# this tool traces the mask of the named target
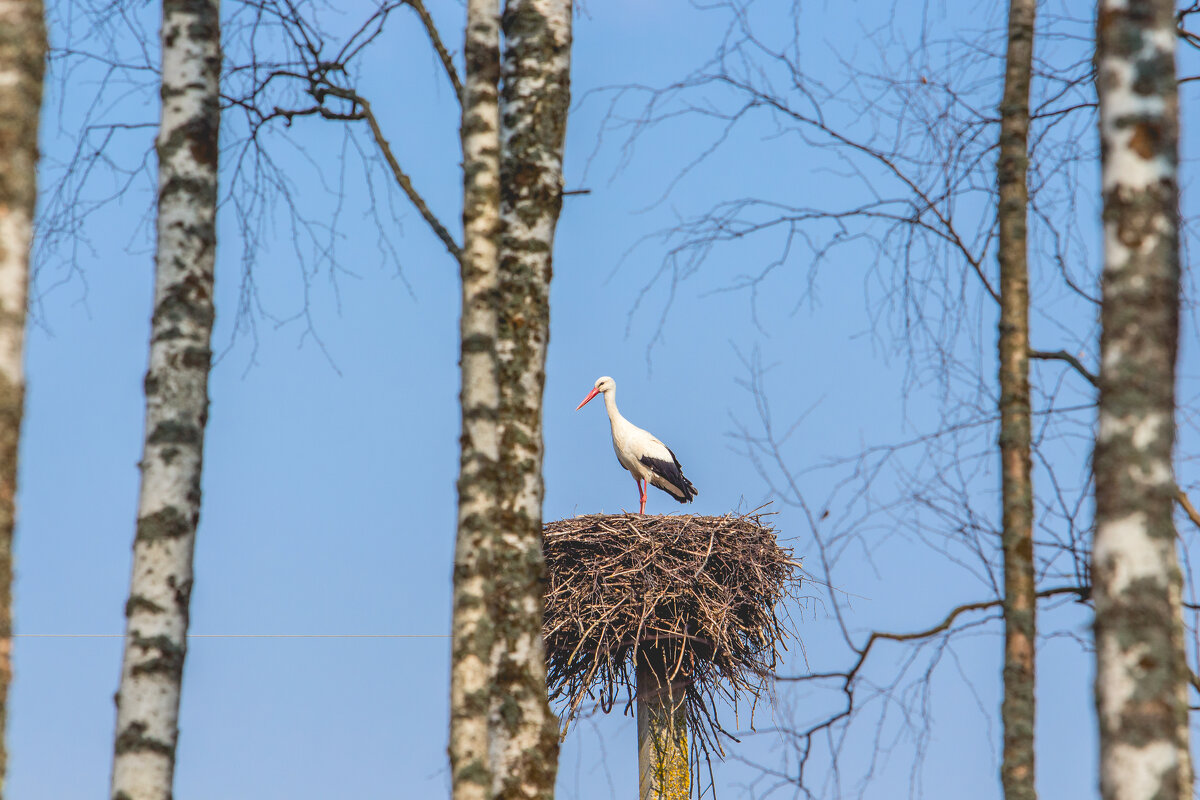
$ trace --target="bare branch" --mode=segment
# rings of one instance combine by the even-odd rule
[[[1185,491],[1180,487],[1176,485],[1174,497],[1193,524],[1200,528],[1200,513],[1192,503]]]
[[[456,95],[461,103],[463,92],[462,84],[454,66],[452,58],[445,46],[433,21],[422,0],[405,0],[406,4],[410,6],[419,16],[433,45],[454,88]]]
[[[397,183],[451,254],[457,261],[461,261],[461,248],[414,187],[410,178],[401,167],[384,135],[368,101],[352,90],[329,86],[324,90],[329,94],[349,101],[362,109],[361,118],[366,120],[371,130],[373,138],[387,162]]]
[[[447,69],[461,102],[461,85],[450,58],[421,0],[399,0],[382,5],[357,28],[331,56],[324,53],[326,45],[318,31],[302,16],[292,0],[281,0],[282,4],[263,0],[256,6],[264,16],[277,20],[289,42],[291,55],[282,62],[267,65],[256,61],[243,69],[251,71],[250,83],[241,93],[229,92],[222,98],[225,102],[242,110],[250,120],[250,138],[256,138],[263,127],[273,120],[282,119],[287,126],[299,117],[314,117],[343,122],[366,121],[373,139],[396,183],[457,262],[461,256],[461,247],[415,187],[411,178],[401,166],[369,102],[349,83],[352,63],[381,33],[389,14],[406,4],[417,12]],[[275,84],[297,87],[316,103],[310,106],[290,107],[273,104],[268,97],[270,92],[280,90]]]
[[[1063,350],[1055,351],[1051,351],[1029,350],[1029,358],[1044,360],[1058,360],[1066,362],[1077,372],[1095,387],[1098,387],[1098,379],[1096,375],[1092,373],[1073,355]]]
[[[926,629],[908,632],[872,631],[862,648],[856,648],[859,656],[855,663],[845,672],[810,673],[806,675],[788,676],[778,675],[776,680],[796,682],[832,678],[844,678],[848,683],[854,679],[861,670],[875,644],[880,641],[903,642],[930,638],[948,631],[960,616],[967,613],[1000,607],[1003,601],[998,598],[963,604],[951,609],[943,620],[935,625]],[[1088,591],[1086,587],[1072,586],[1064,586],[1041,590],[1036,595],[1040,599],[1067,594],[1076,595],[1082,601],[1087,599]]]

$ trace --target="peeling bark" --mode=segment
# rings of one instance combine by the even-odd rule
[[[493,589],[492,551],[498,528],[499,384],[496,357],[500,223],[499,16],[498,0],[468,0],[461,132],[464,184],[463,209],[464,238],[460,261],[462,292],[461,341],[461,406],[462,420],[457,537],[455,557],[452,642],[450,756],[454,800],[485,800],[493,786],[488,718],[492,692],[491,657],[495,633],[489,606]]]
[[[1000,319],[999,326],[1000,450],[1001,454],[1005,640],[1001,715],[1003,728],[1002,784],[1006,800],[1034,800],[1035,796],[1035,708],[1036,587],[1033,554],[1033,490],[1031,474],[1031,429],[1029,371],[1029,289],[1027,254],[1029,100],[1036,0],[1010,0],[1004,90],[1000,108],[1001,126],[997,171],[998,197]]]
[[[569,96],[571,0],[508,0],[502,22],[505,39],[501,104],[501,245],[500,249],[498,355],[500,383],[500,522],[494,553],[496,583],[491,602],[495,631],[491,662],[494,684],[490,708],[493,796],[505,798],[552,798],[558,754],[558,720],[548,706],[542,629],[544,578],[542,551],[543,452],[542,405],[549,326],[549,293],[554,235],[562,200],[562,161]]]
[[[169,800],[172,795],[181,681],[185,655],[195,533],[199,518],[203,439],[208,409],[207,383],[211,360],[219,115],[220,32],[218,0],[164,0],[162,30],[162,111],[157,146],[159,169],[155,291],[148,370],[145,380],[146,416],[140,493],[121,680],[117,696],[117,716],[111,794],[113,800]]]
[[[1178,227],[1178,101],[1174,60],[1175,34],[1171,0],[1102,0],[1098,13],[1097,66],[1102,157],[1104,248],[1099,416],[1095,453],[1096,523],[1093,557],[1097,665],[1096,698],[1100,727],[1101,794],[1107,800],[1191,797],[1192,773],[1188,748],[1186,687],[1188,678],[1181,613],[1181,577],[1172,516],[1175,370],[1180,286]]]
[[[0,798],[4,793],[7,759],[5,744],[8,690],[12,674],[12,563],[18,447],[23,411],[24,389],[23,356],[30,249],[37,192],[38,131],[46,50],[44,11],[42,0],[0,0]]]

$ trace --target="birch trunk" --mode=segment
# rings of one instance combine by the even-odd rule
[[[218,0],[164,0],[162,30],[162,111],[157,146],[159,166],[156,271],[148,372],[145,379],[146,415],[139,504],[121,680],[117,696],[117,719],[112,780],[113,800],[169,800],[172,795],[181,681],[185,654],[195,534],[200,512],[202,449],[208,407],[207,384],[211,360],[210,341],[214,316],[213,291],[218,158],[220,39]]]
[[[1173,490],[1174,397],[1180,282],[1178,230],[1178,99],[1174,61],[1175,31],[1172,0],[1102,0],[1098,13],[1097,76],[1101,132],[1104,248],[1099,416],[1094,462],[1097,519],[1093,555],[1097,667],[1096,698],[1100,728],[1100,789],[1105,800],[1191,798],[1193,781],[1188,747],[1186,687],[1188,678],[1181,614],[1181,579],[1172,514]]]
[[[451,681],[450,757],[454,800],[484,800],[492,788],[490,739],[488,720],[492,677],[490,667],[494,629],[489,606],[493,587],[491,558],[499,522],[497,466],[499,451],[498,413],[500,396],[496,358],[500,218],[499,61],[499,0],[468,0],[461,133],[464,181],[463,213],[464,239],[460,262],[462,290],[461,343],[461,406],[462,420],[457,538],[454,571],[454,605]]]
[[[18,446],[24,400],[23,352],[30,249],[36,200],[39,119],[46,49],[44,10],[41,0],[0,0],[0,798],[3,794],[7,762],[4,733],[6,729],[8,688],[11,680],[13,543]]]
[[[562,157],[569,98],[569,76],[572,14],[570,0],[508,0],[502,22],[505,40],[501,105],[501,221],[499,324],[501,525],[494,555],[496,584],[492,606],[497,634],[492,649],[493,692],[490,715],[494,796],[504,798],[552,798],[557,768],[558,723],[548,704],[542,631],[544,576],[542,549],[543,456],[542,405],[549,326],[549,293],[554,235],[562,200]]]
[[[1033,556],[1033,491],[1031,475],[1031,428],[1029,374],[1029,299],[1027,255],[1027,187],[1029,100],[1036,0],[1010,0],[1005,80],[1001,108],[1000,152],[998,162],[998,216],[1001,313],[999,328],[1000,444],[1002,467],[1002,515],[1003,523],[1005,648],[1004,652],[1002,717],[1004,747],[1000,774],[1006,800],[1035,800],[1035,710],[1036,589]]]

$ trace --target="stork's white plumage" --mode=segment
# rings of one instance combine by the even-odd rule
[[[607,413],[610,421],[613,444],[618,460],[634,477],[639,489],[640,514],[644,514],[648,483],[666,492],[681,503],[689,503],[699,493],[684,475],[678,460],[670,449],[650,433],[632,424],[621,415],[615,402],[615,380],[605,375],[596,381],[593,389],[575,410],[580,409],[597,395],[603,393]]]

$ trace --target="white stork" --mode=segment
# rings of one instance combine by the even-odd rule
[[[644,514],[647,497],[647,482],[666,492],[681,503],[690,502],[699,493],[690,481],[683,475],[681,465],[671,450],[653,435],[629,422],[619,413],[615,399],[615,382],[611,377],[603,376],[596,381],[592,390],[577,407],[577,411],[599,394],[603,393],[607,413],[610,421],[613,444],[619,463],[632,473],[638,486],[640,498],[639,514]]]

